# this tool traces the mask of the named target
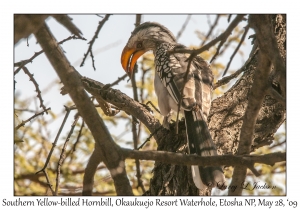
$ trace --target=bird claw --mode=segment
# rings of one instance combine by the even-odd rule
[[[150,112],[153,113],[152,109],[146,104],[140,103],[142,106]]]
[[[163,127],[167,129],[168,130],[170,130],[170,125],[168,119],[168,117],[164,117],[163,122]]]

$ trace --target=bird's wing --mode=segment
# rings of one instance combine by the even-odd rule
[[[180,99],[182,90],[183,90],[182,107],[185,111],[185,117],[188,145],[190,154],[197,154],[203,156],[208,156],[217,155],[216,149],[211,137],[206,123],[208,114],[210,109],[213,76],[209,66],[201,57],[195,57],[192,62],[188,74],[187,70],[188,65],[187,58],[184,54],[176,54],[168,55],[162,52],[156,54],[156,69],[160,77],[163,84],[167,89],[169,93],[178,105]],[[192,166],[193,178],[195,185],[200,189],[205,189],[209,186],[218,186],[218,183],[226,182],[221,167],[204,167]],[[199,109],[192,109],[198,104]]]
[[[208,116],[211,100],[211,92],[212,88],[213,76],[209,66],[201,57],[195,57],[192,62],[186,79],[186,75],[188,64],[187,59],[188,57],[184,54],[174,54],[168,55],[163,51],[158,51],[156,61],[156,69],[159,75],[164,86],[167,88],[169,93],[176,103],[178,104],[181,96],[182,89],[183,87],[183,97],[181,107],[185,110],[190,110],[197,104],[201,108],[203,113],[206,118]]]

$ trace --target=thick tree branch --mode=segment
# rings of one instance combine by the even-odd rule
[[[93,191],[94,181],[94,176],[97,170],[98,165],[103,161],[102,156],[98,151],[102,149],[100,148],[99,148],[98,144],[95,144],[95,148],[91,156],[85,169],[83,181],[83,188],[82,195],[85,196],[91,196]]]
[[[81,38],[82,32],[80,30],[72,21],[72,17],[71,19],[68,15],[62,14],[55,14],[57,15],[52,15],[52,17],[56,19],[57,23],[58,22],[66,28],[73,34],[75,34],[77,37]]]
[[[85,92],[81,84],[80,78],[77,72],[70,64],[48,28],[45,23],[35,35],[39,43],[44,50],[47,57],[64,85],[65,88],[76,105],[77,109],[89,128],[94,138],[96,143],[99,147],[98,151],[103,161],[110,171],[115,184],[116,191],[118,195],[132,195],[132,191],[126,173],[124,166],[124,160],[122,156],[120,156],[120,148],[115,144],[102,119],[101,119],[94,106]]]
[[[163,163],[173,164],[178,165],[185,165],[214,166],[224,165],[231,166],[252,166],[256,163],[271,165],[271,166],[278,162],[286,161],[286,153],[279,152],[262,155],[234,155],[212,156],[200,156],[192,154],[192,155],[188,154],[178,153],[163,151],[144,151],[134,150],[123,148],[122,147],[122,151],[125,158],[157,161]]]
[[[259,51],[259,60],[258,67],[254,74],[254,80],[248,96],[249,100],[248,101],[248,105],[244,116],[243,123],[241,130],[240,140],[237,154],[242,155],[248,154],[251,152],[251,148],[254,132],[257,117],[262,103],[268,88],[267,80],[268,80],[271,69],[271,63],[267,56],[263,51]],[[233,179],[231,185],[234,186],[241,183],[245,180],[247,169],[247,167],[243,166],[238,166],[240,167],[235,167],[233,175]],[[241,188],[234,191],[230,191],[228,195],[241,195],[243,189]]]
[[[31,33],[35,33],[44,23],[45,19],[50,15],[45,14],[43,15],[29,15],[21,14],[23,15],[17,14],[15,14],[14,17],[14,44],[16,44],[20,39],[28,37]]]
[[[159,121],[155,118],[153,116],[145,106],[139,103],[120,91],[112,88],[109,88],[102,83],[91,79],[86,77],[82,77],[82,81],[85,89],[91,94],[96,97],[96,96],[100,96],[109,103],[110,103],[116,106],[127,113],[133,115],[139,120],[148,128],[151,133],[155,132],[161,125]],[[155,134],[154,136],[158,142],[159,140]]]

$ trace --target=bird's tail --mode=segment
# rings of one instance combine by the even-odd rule
[[[185,111],[185,121],[187,134],[188,146],[190,154],[196,154],[202,156],[213,156],[217,155],[217,151],[213,142],[206,123],[201,110],[196,111]],[[217,187],[223,190],[226,186],[225,182],[226,182],[224,174],[221,167],[215,166],[202,166],[192,165],[192,172],[193,180],[195,184],[198,189],[204,190],[208,187]]]

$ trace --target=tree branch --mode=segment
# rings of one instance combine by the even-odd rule
[[[251,151],[251,147],[253,139],[254,131],[257,117],[268,87],[267,81],[271,70],[271,63],[266,55],[261,51],[259,51],[259,60],[258,67],[254,74],[254,80],[248,96],[249,100],[248,101],[248,105],[244,116],[242,128],[241,129],[240,140],[237,154],[242,155],[249,154]],[[239,166],[234,169],[233,177],[231,185],[234,186],[241,183],[245,180],[247,169],[247,167],[243,166]],[[228,195],[241,195],[243,189],[241,188],[234,191],[230,191]]]
[[[80,116],[78,115],[77,115],[72,125],[64,144],[62,149],[61,154],[58,161],[57,168],[56,184],[55,191],[55,195],[58,195],[58,190],[60,179],[61,168],[65,160],[66,156],[66,148],[71,136],[78,121]]]
[[[229,68],[232,61],[234,57],[238,51],[241,45],[244,41],[245,38],[247,34],[249,29],[249,25],[248,24],[245,28],[244,34],[243,35],[238,45],[230,58],[230,59],[227,65],[225,71],[224,69],[223,77],[227,72],[227,71]]]
[[[23,123],[21,123],[15,127],[15,130],[17,130],[21,127],[23,126],[28,122],[40,115],[43,115],[44,113],[45,112],[51,109],[52,108],[47,108],[47,109],[42,111],[39,113],[34,114],[33,116],[28,119],[24,121],[21,122]]]
[[[109,103],[110,103],[116,106],[127,113],[134,116],[139,120],[148,128],[151,133],[155,132],[161,125],[159,121],[155,118],[153,116],[146,107],[139,103],[120,91],[112,88],[104,88],[105,85],[102,83],[91,79],[86,77],[82,77],[82,82],[84,87],[88,92],[94,96],[100,96]],[[159,140],[155,134],[154,136],[158,142]]]
[[[173,164],[178,165],[184,165],[191,166],[189,165],[210,166],[217,166],[221,165],[232,166],[252,166],[256,163],[271,165],[273,165],[278,162],[286,161],[286,153],[277,152],[269,154],[261,155],[233,155],[211,156],[200,156],[193,154],[187,154],[171,152],[163,151],[146,151],[132,150],[125,148],[121,148],[123,154],[125,158],[157,161],[163,163]]]
[[[177,42],[178,40],[182,34],[186,27],[191,17],[190,13],[188,16],[187,14],[187,17],[183,25],[182,26],[181,30],[179,31],[176,37]]]
[[[77,72],[70,64],[51,33],[46,24],[35,34],[35,35],[39,43],[44,50],[47,57],[64,85],[65,88],[76,105],[77,109],[89,128],[94,138],[96,143],[99,147],[98,151],[109,170],[113,178],[115,184],[115,188],[118,195],[133,195],[132,191],[124,166],[124,160],[122,156],[120,156],[119,147],[115,144],[102,119],[101,119],[94,106],[85,92],[81,84],[80,78]]]
[[[92,52],[92,48],[95,41],[98,36],[99,33],[104,24],[108,19],[110,15],[108,14],[100,21],[96,31],[91,41],[88,43],[89,45],[87,52],[84,55],[84,57],[80,65],[81,68],[83,66],[86,59],[89,53],[90,53],[92,60],[92,64],[95,71],[96,69],[94,65],[94,57]]]
[[[14,75],[16,75],[20,70],[22,68],[29,63],[30,63],[38,56],[44,52],[44,50],[41,50],[41,51],[34,53],[34,55],[30,58],[29,59],[20,61],[14,64],[15,68],[17,66],[19,67],[14,71]],[[77,35],[73,35],[59,42],[58,43],[58,44],[62,44],[67,41],[73,39],[78,39],[87,40],[84,38],[80,38],[75,36]]]
[[[213,24],[214,25],[210,25],[210,29],[202,42],[200,46],[202,47],[208,39],[214,29],[218,23],[220,16],[221,15],[216,15],[216,18]]]
[[[224,77],[216,82],[213,86],[213,88],[214,90],[219,87],[228,83],[233,79],[237,77],[248,68],[246,68],[247,66],[256,54],[258,52],[258,48],[256,48],[256,49],[252,55],[250,55],[248,59],[242,67],[234,73],[228,76]]]
[[[185,49],[178,49],[170,50],[169,52],[170,54],[179,53],[187,53],[196,55],[208,50],[213,46],[220,41],[223,42],[225,42],[231,33],[233,29],[237,26],[239,22],[243,20],[244,16],[245,15],[237,15],[237,16],[227,28],[223,33],[216,38],[211,41],[202,47],[198,49],[193,50]]]
[[[255,30],[256,34],[256,38],[258,42],[259,47],[272,63],[274,66],[275,74],[278,78],[281,90],[281,94],[285,99],[286,89],[286,68],[285,61],[280,53],[277,40],[274,34],[274,30],[272,24],[271,15],[250,15],[249,17],[249,21],[250,27],[251,27]],[[277,20],[280,24],[282,21],[282,15],[277,16],[278,20]]]
[[[35,15],[37,14],[32,15],[28,15],[22,14],[23,15],[17,14],[15,14],[14,17],[14,44],[16,44],[20,39],[28,37],[30,34],[34,33],[43,25],[46,18],[48,18],[49,15],[45,14],[41,15]]]
[[[34,85],[36,89],[38,100],[39,98],[40,104],[40,108],[42,108],[46,114],[48,114],[47,110],[43,102],[42,95],[41,97],[41,92],[39,88],[39,86],[35,79],[34,80],[33,74],[30,73],[28,69],[24,66],[22,68],[24,72],[24,73],[28,75],[30,79],[28,80],[32,81],[32,82]]]
[[[71,33],[76,35],[77,37],[82,38],[82,33],[76,26],[72,21],[72,17],[71,19],[68,15],[62,14],[55,14],[57,15],[52,15],[52,17],[56,19],[57,23],[58,22],[70,31]]]

